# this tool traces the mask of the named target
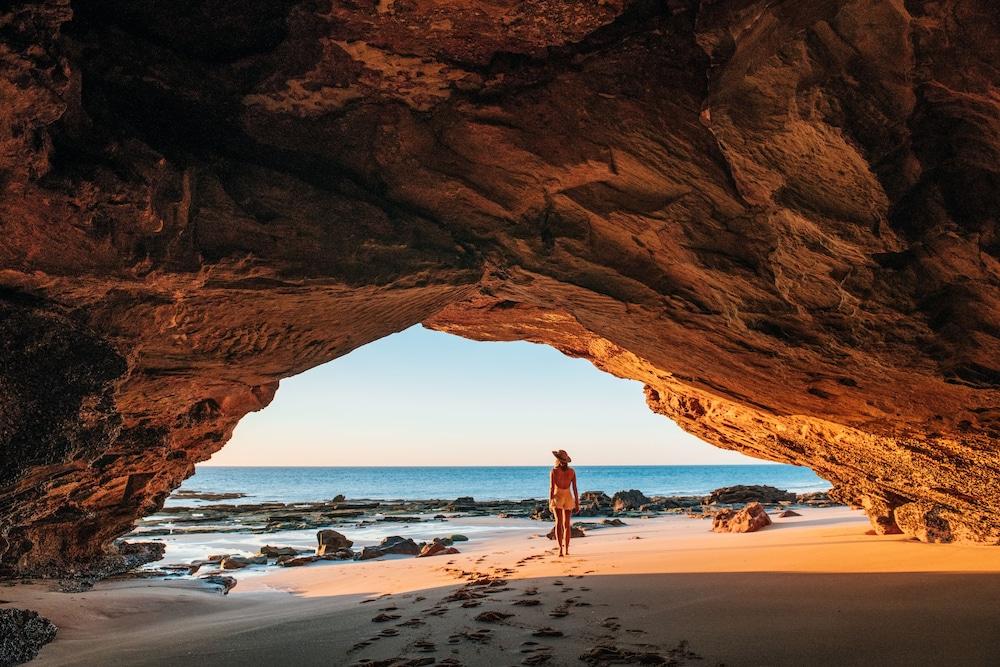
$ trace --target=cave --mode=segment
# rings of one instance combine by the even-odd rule
[[[761,0],[445,1],[397,0],[190,2],[43,0],[11,3],[0,11],[0,562],[3,573],[73,570],[121,556],[115,542],[226,442],[240,418],[269,404],[281,380],[416,323],[476,340],[530,340],[588,360],[603,371],[644,383],[648,407],[714,445],[768,460],[808,466],[833,484],[835,497],[865,510],[878,533],[902,533],[928,542],[1000,542],[1000,166],[1000,16],[990,0]]]

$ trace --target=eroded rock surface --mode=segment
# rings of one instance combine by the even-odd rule
[[[1000,208],[1000,17],[992,0],[603,0],[547,0],[158,3],[147,0],[50,0],[6,4],[0,12],[0,558],[5,570],[63,566],[115,555],[111,543],[224,443],[243,414],[266,407],[282,379],[418,322],[478,340],[536,340],[645,384],[649,406],[716,445],[771,460],[808,465],[836,485],[836,497],[866,508],[878,530],[936,539],[944,522],[954,539],[1000,540],[1000,263],[996,213]]]

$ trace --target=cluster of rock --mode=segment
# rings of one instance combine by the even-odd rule
[[[159,569],[170,574],[185,574],[193,575],[206,566],[216,567],[220,571],[243,569],[252,565],[274,565],[284,567],[302,566],[321,560],[368,560],[389,555],[406,555],[419,557],[456,554],[460,551],[452,545],[456,542],[467,541],[468,537],[458,534],[417,543],[412,539],[395,535],[384,538],[378,545],[363,547],[359,552],[352,549],[354,542],[336,530],[326,529],[317,532],[318,547],[314,550],[298,549],[294,547],[265,545],[253,556],[226,554],[215,554],[188,564],[168,565]],[[210,583],[222,586],[224,594],[236,584],[235,580],[215,572],[200,578]]]
[[[323,529],[333,525],[370,525],[380,523],[416,523],[465,516],[502,516],[512,518],[529,518],[539,501],[533,499],[517,500],[477,501],[473,498],[381,501],[360,499],[348,502],[341,494],[330,501],[295,503],[266,502],[262,503],[189,505],[168,507],[157,514],[144,519],[140,527],[131,534],[132,538],[146,538],[167,535],[228,532],[264,534],[287,530]],[[192,492],[172,497],[184,499],[199,498],[211,499],[230,494],[215,494],[207,492]]]
[[[601,491],[586,491],[580,494],[580,510],[574,515],[580,517],[613,516],[647,516],[661,513],[672,514],[684,514],[698,518],[711,518],[727,507],[756,502],[771,508],[798,506],[826,507],[840,504],[830,499],[826,492],[817,492],[797,494],[766,485],[738,485],[717,489],[705,496],[648,496],[636,489],[618,491],[612,497]],[[554,518],[547,504],[538,503],[530,515],[531,519],[549,521]]]

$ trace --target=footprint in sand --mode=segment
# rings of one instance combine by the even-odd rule
[[[418,618],[413,618],[398,624],[397,623],[397,627],[418,627],[426,624],[424,621]]]
[[[544,627],[538,629],[532,633],[532,636],[537,637],[544,637],[549,638],[562,637],[565,635],[562,631],[554,629],[550,627]]]
[[[381,623],[390,621],[397,620],[402,617],[400,615],[394,614],[381,613],[376,616],[372,618],[372,622]]]
[[[601,626],[610,630],[614,632],[619,630],[621,626],[618,622],[618,617],[607,617],[601,624]]]
[[[491,638],[491,630],[486,628],[482,628],[474,631],[463,631],[459,633],[451,635],[448,640],[448,644],[455,644],[460,643],[463,639],[479,643],[487,643]]]
[[[479,614],[474,619],[479,622],[490,623],[498,623],[515,615],[492,610],[490,611],[485,611]]]
[[[522,600],[518,600],[511,603],[515,606],[538,606],[542,604],[541,600],[533,599],[526,599]]]
[[[436,645],[432,642],[424,640],[421,640],[414,643],[413,646],[418,652],[431,653],[436,652]]]

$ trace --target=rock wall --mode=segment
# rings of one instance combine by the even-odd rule
[[[0,13],[0,562],[7,571],[79,567],[116,554],[112,542],[224,444],[242,415],[267,405],[282,379],[418,322],[475,339],[529,339],[590,360],[603,370],[646,382],[649,407],[716,445],[810,467],[834,483],[841,498],[866,508],[877,529],[932,540],[1000,541],[1000,234],[1000,18],[989,0],[527,0],[372,0],[161,3],[150,0],[48,0],[8,4]]]

